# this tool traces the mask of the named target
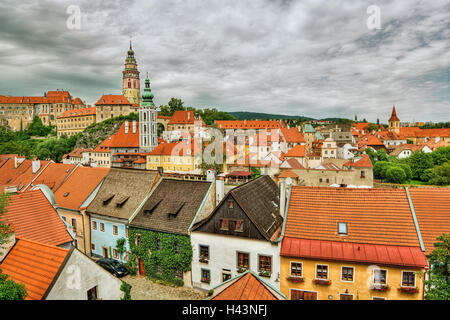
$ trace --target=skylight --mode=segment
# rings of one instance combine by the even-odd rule
[[[338,225],[338,233],[341,235],[347,235],[348,233],[347,227],[347,223],[341,222],[339,222]]]

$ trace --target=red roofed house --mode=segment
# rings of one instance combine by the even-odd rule
[[[3,274],[8,275],[10,279],[18,283],[24,284],[27,294],[26,300],[119,300],[123,295],[120,288],[122,282],[75,248],[66,249],[21,237],[12,237],[13,245],[7,253],[0,265]]]
[[[398,134],[400,133],[400,120],[397,116],[396,113],[395,106],[393,106],[391,117],[389,119],[389,125],[388,130],[392,132],[394,132]]]
[[[95,103],[96,109],[96,116],[97,122],[103,121],[109,118],[115,117],[121,115],[127,115],[133,112],[138,112],[139,104],[133,104],[127,100],[127,98],[123,95],[115,95],[107,94],[109,95],[104,95]]]
[[[249,270],[233,278],[228,280],[213,288],[213,295],[207,300],[285,300],[286,296],[270,285],[261,277],[251,270]]]
[[[71,225],[75,239],[75,247],[85,254],[90,255],[91,250],[90,233],[90,219],[85,210],[97,193],[103,181],[103,179],[108,172],[110,168],[95,168],[78,166],[74,171],[54,194],[58,211],[64,221]]]
[[[280,255],[281,259],[280,279],[281,291],[291,300],[381,300],[390,299],[397,300],[424,299],[424,285],[423,276],[418,276],[429,268],[422,239],[414,221],[420,216],[412,209],[420,203],[404,189],[375,189],[292,187],[289,200]],[[440,218],[447,203],[443,203],[441,194],[428,201],[426,195],[420,194],[422,205],[431,205],[437,200],[435,215],[429,221],[430,234],[448,232],[447,223],[445,228],[433,225],[432,220]],[[449,191],[443,191],[447,202]]]
[[[301,165],[305,167],[307,166],[306,161],[306,146],[304,145],[295,145],[294,147],[289,150],[288,151],[285,155],[284,157],[286,160],[291,159],[296,159]]]
[[[201,118],[196,118],[193,110],[176,110],[170,119],[167,125],[167,131],[171,131],[186,130],[190,132],[190,133],[194,132],[194,125],[196,121],[202,126],[205,126],[205,124]]]
[[[58,137],[61,137],[62,135],[71,136],[81,132],[87,127],[92,124],[96,122],[96,107],[90,107],[86,108],[65,111],[62,115],[58,117],[56,122],[57,132]]]

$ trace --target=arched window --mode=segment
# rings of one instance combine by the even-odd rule
[[[131,88],[131,81],[129,79],[128,84],[128,88]]]

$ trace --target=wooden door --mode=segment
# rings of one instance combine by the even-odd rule
[[[353,295],[349,294],[340,294],[340,300],[353,300]]]
[[[139,257],[138,259],[139,267],[139,275],[144,276],[146,275],[145,270],[145,268],[143,260],[142,261]]]
[[[108,249],[104,247],[102,249],[103,253],[103,257],[106,258],[108,258]]]
[[[312,292],[299,290],[291,289],[291,300],[317,300],[317,294],[316,292]]]

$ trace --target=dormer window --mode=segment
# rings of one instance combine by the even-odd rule
[[[347,227],[347,223],[341,222],[339,222],[338,225],[338,234],[343,235],[347,235],[348,233]]]

